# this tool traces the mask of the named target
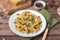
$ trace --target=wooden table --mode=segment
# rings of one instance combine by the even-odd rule
[[[5,39],[8,40],[20,40],[20,37],[13,33],[10,29],[8,23],[10,15],[8,15],[4,14],[0,9],[0,14],[2,17],[0,17],[0,40],[2,40],[3,37],[7,38]],[[47,40],[60,40],[60,16],[59,17],[56,11],[56,9],[51,10],[53,9],[48,9],[47,7],[47,9],[53,16],[54,17],[59,21],[59,23],[52,28],[50,30],[48,34]],[[41,40],[42,36],[42,33],[41,35],[34,38],[32,39],[35,40]],[[32,9],[37,11],[39,10],[37,10],[32,6],[26,9]],[[1,15],[1,14],[2,14],[3,15]]]

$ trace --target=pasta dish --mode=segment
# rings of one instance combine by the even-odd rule
[[[27,34],[29,33],[38,32],[40,30],[41,26],[41,21],[40,16],[36,16],[36,15],[31,13],[28,11],[24,11],[20,14],[17,14],[16,19],[14,21],[15,29],[20,32]]]

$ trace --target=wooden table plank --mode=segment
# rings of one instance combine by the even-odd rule
[[[8,40],[21,40],[20,37],[16,36],[6,36],[5,39]],[[60,36],[49,36],[48,35],[47,40],[60,40]],[[40,37],[36,37],[31,40],[41,40],[42,38],[42,36],[38,36]],[[2,40],[3,37],[0,37],[0,40]]]
[[[5,24],[7,24],[9,20],[10,19],[6,19],[0,18],[0,23]]]
[[[60,36],[49,36],[48,35],[47,40],[60,40]],[[42,37],[37,37],[32,40],[42,40]]]
[[[50,29],[49,33],[47,34],[50,35],[58,35],[59,37],[60,33],[60,29],[52,29],[54,28]]]
[[[48,35],[47,40],[60,40],[60,36],[49,36]]]
[[[13,37],[11,36],[7,37],[4,38],[7,40],[20,40],[20,37],[14,36]],[[4,39],[2,38],[4,37],[0,37],[0,40]]]
[[[2,37],[0,37],[0,40],[2,40]]]

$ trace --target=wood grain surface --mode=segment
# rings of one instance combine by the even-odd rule
[[[16,11],[19,10],[26,8],[30,6],[31,6],[32,2],[31,0],[28,0],[25,2],[16,6],[16,5],[11,4],[9,0],[0,0],[0,6],[2,10],[5,14],[11,14]]]
[[[3,36],[7,39],[5,40],[20,40],[20,37],[13,33],[10,29],[8,23],[10,15],[7,15],[2,12],[1,11],[0,9],[0,40],[2,40]],[[52,28],[50,30],[48,34],[47,40],[60,40],[60,20],[60,16],[58,15],[56,10],[58,10],[56,8],[52,9],[46,8],[52,15],[54,17],[59,21],[59,23]],[[32,39],[33,40],[41,40],[43,34],[40,35]],[[33,7],[35,6],[32,6],[26,9],[30,9],[38,11],[38,10]],[[44,1],[48,2],[46,0]],[[57,6],[57,8],[58,8],[58,7]]]

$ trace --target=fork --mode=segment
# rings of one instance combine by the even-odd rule
[[[48,19],[48,24],[46,29],[42,38],[42,40],[46,40],[47,35],[50,28],[50,26],[52,23],[53,17],[51,15],[49,21]]]

